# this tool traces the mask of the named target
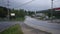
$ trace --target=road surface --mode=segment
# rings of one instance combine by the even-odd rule
[[[23,22],[19,22],[21,27],[24,34],[50,34],[50,33],[39,30],[31,27],[27,25]]]
[[[19,21],[1,21],[0,24],[0,32],[1,32],[13,25],[18,24],[16,23],[20,24],[21,27],[24,34],[29,34],[27,33],[32,34],[50,34],[50,33],[38,30],[39,29],[35,29],[27,25],[23,22]]]
[[[44,31],[51,32],[55,34],[60,34],[60,24],[52,23],[48,23],[48,21],[44,21],[35,19],[28,16],[26,16],[25,24],[29,25],[30,26]]]
[[[14,25],[18,22],[12,21],[0,21],[0,32],[1,32],[13,25]]]

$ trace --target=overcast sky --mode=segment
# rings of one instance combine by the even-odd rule
[[[20,9],[21,8],[21,9],[25,9],[25,10],[34,10],[35,11],[35,10],[46,10],[46,9],[50,9],[51,8],[51,0],[33,0],[33,1],[32,0],[9,0],[10,3],[9,4],[10,6],[9,6],[10,8],[16,8],[16,9]],[[54,6],[53,7],[56,8],[56,7],[60,7],[60,0],[54,0],[53,2],[55,3],[53,4]],[[6,6],[7,3],[7,0],[0,0],[0,6]],[[31,2],[25,5],[22,5],[23,4],[27,2],[32,1],[32,2]],[[21,5],[22,5],[22,6]]]

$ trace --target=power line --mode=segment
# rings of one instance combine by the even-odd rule
[[[4,6],[4,0],[0,0],[0,6]]]
[[[30,1],[25,3],[18,6],[19,7],[13,7],[16,8],[21,7],[30,3],[36,0],[32,0]]]
[[[36,0],[31,0],[31,1],[24,3],[18,6],[14,7],[15,8],[21,7],[30,3]],[[9,5],[10,1],[8,0],[7,0],[7,4],[2,4],[8,7],[6,8],[9,8],[10,4]],[[2,1],[2,3],[4,3],[3,0]]]

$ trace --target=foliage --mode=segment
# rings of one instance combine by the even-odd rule
[[[31,16],[36,13],[33,13],[35,12],[30,11],[28,11],[28,15]]]
[[[25,11],[22,9],[18,10],[13,10],[13,14],[14,12],[16,15],[16,17],[24,17],[25,15]]]
[[[0,6],[0,16],[1,18],[6,17],[7,13],[7,8],[5,7]]]
[[[19,12],[20,17],[24,17],[25,15],[25,11],[22,9],[20,9]]]

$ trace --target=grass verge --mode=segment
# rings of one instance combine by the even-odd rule
[[[11,21],[24,21],[26,19],[23,17],[18,17],[14,19],[11,19]]]
[[[26,19],[23,17],[20,17],[16,18],[16,21],[24,21]]]
[[[0,34],[23,34],[23,33],[19,24],[17,24],[9,28],[2,32],[0,32]]]

